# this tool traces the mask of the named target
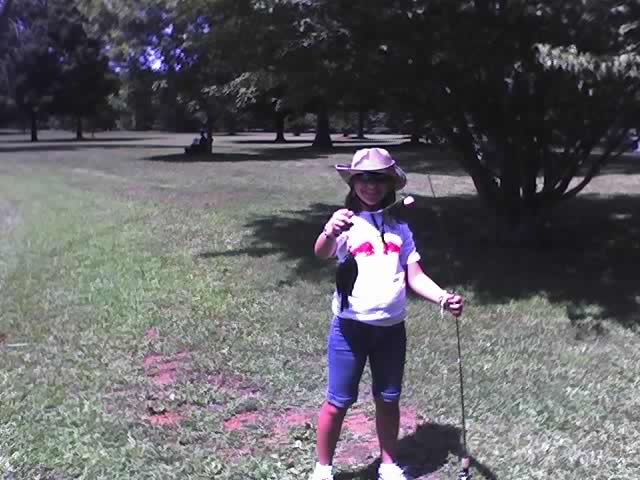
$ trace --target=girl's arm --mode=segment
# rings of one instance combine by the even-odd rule
[[[448,293],[440,287],[429,277],[424,273],[418,261],[407,265],[407,280],[409,285],[414,292],[432,303],[439,304],[443,296]]]
[[[347,209],[338,209],[332,216],[326,224],[317,239],[314,246],[314,252],[317,257],[322,259],[326,259],[334,255],[336,250],[336,239],[342,232],[348,230],[352,225],[351,219],[355,213]]]
[[[322,259],[326,259],[333,256],[335,254],[336,246],[336,238],[332,235],[328,234],[324,231],[319,234],[319,235],[315,243],[314,248],[314,252],[317,257]]]
[[[420,296],[433,303],[440,305],[444,298],[445,301],[445,308],[456,316],[462,314],[463,300],[459,295],[452,294],[444,290],[440,287],[428,276],[423,271],[418,261],[407,265],[407,281],[412,290]]]

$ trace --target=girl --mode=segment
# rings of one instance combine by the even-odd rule
[[[379,148],[357,150],[350,165],[335,165],[337,171],[350,188],[344,207],[334,213],[315,242],[314,252],[317,257],[326,259],[335,255],[340,263],[336,280],[337,286],[332,305],[334,317],[328,337],[328,385],[326,399],[319,412],[317,431],[317,461],[312,480],[332,480],[332,461],[346,412],[357,399],[359,383],[367,358],[370,364],[376,411],[376,426],[381,459],[378,475],[379,480],[407,480],[407,476],[396,462],[400,414],[399,405],[405,359],[406,337],[404,321],[406,312],[406,283],[420,296],[441,306],[457,316],[462,313],[463,299],[442,289],[423,272],[419,264],[420,256],[416,251],[412,233],[407,224],[394,219],[384,208],[395,202],[396,193],[406,185],[406,176],[386,150]]]

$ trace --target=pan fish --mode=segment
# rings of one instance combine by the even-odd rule
[[[349,307],[349,296],[352,294],[356,279],[358,275],[358,267],[357,262],[354,256],[350,251],[343,261],[339,263],[336,272],[336,289],[340,298],[340,312]]]

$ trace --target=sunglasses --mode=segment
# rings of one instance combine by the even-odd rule
[[[379,184],[386,183],[390,181],[390,176],[383,173],[369,172],[365,173],[354,175],[353,179],[360,181],[364,183],[372,183]]]

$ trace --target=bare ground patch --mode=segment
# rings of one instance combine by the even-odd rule
[[[182,387],[190,383],[204,385],[223,398],[244,400],[261,397],[264,393],[262,387],[250,379],[231,372],[202,372],[194,365],[192,352],[178,351],[174,353],[158,353],[153,351],[154,343],[161,338],[157,328],[151,328],[145,334],[144,339],[151,349],[143,358],[141,368],[147,380],[146,384],[126,386],[107,395],[107,412],[114,414],[123,414],[155,427],[172,430],[176,429],[198,409],[220,410],[219,405],[211,405],[172,401]],[[234,447],[217,451],[226,461],[234,463],[248,456],[258,456],[301,439],[309,445],[314,444],[318,408],[291,407],[287,408],[249,408],[226,417],[218,428],[235,437]],[[378,457],[379,449],[375,427],[375,417],[366,408],[372,401],[370,394],[365,394],[363,399],[349,411],[343,425],[342,439],[336,453],[336,463],[346,467],[370,464]],[[413,406],[407,405],[401,409],[401,437],[413,434],[419,426],[429,421],[421,417]]]
[[[203,371],[194,366],[192,351],[178,351],[171,353],[158,353],[155,349],[155,342],[161,338],[158,328],[151,328],[144,334],[144,341],[149,347],[149,352],[144,356],[140,365],[133,368],[140,368],[144,374],[146,382],[138,384],[123,385],[105,395],[105,410],[111,414],[123,415],[154,426],[165,427],[177,427],[197,409],[220,410],[220,405],[200,399],[184,397],[182,390],[190,385],[202,386],[216,397],[227,399],[247,399],[261,395],[261,387],[250,380],[240,375],[226,372],[211,372]]]

